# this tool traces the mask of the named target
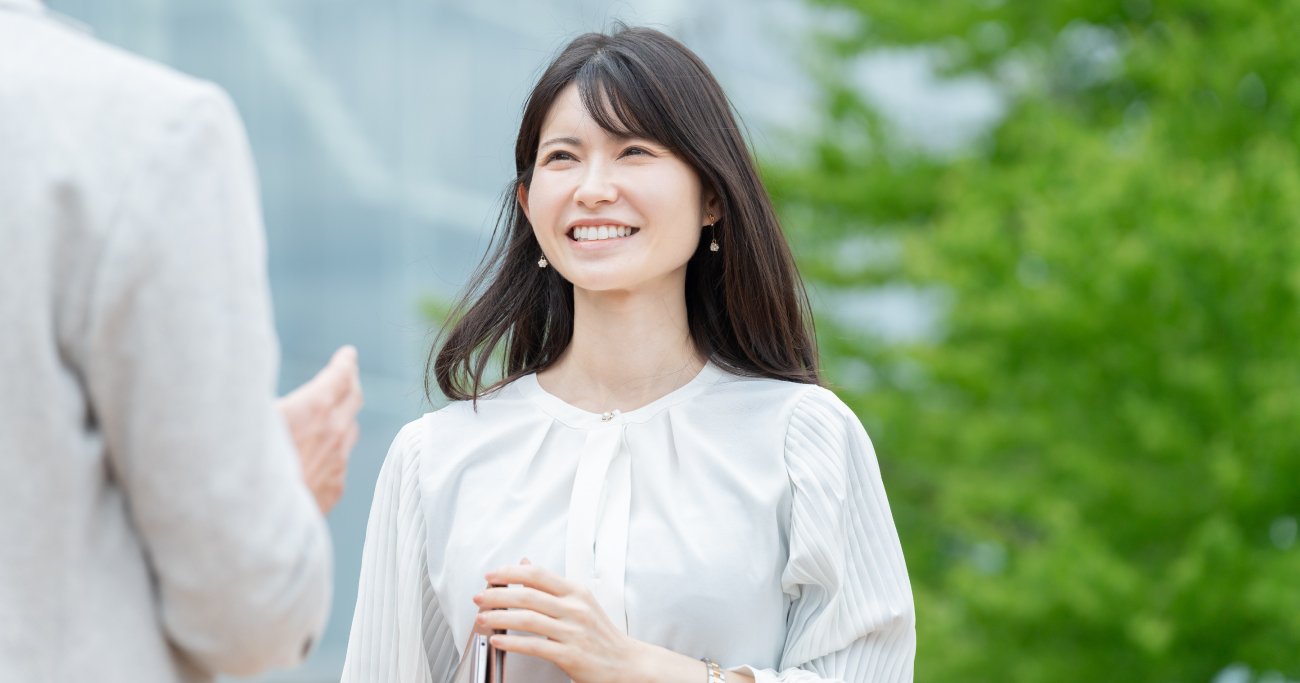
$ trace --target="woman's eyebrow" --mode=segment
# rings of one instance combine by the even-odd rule
[[[553,145],[560,145],[581,146],[580,140],[575,137],[556,137],[548,140],[539,145],[538,149],[540,150]]]

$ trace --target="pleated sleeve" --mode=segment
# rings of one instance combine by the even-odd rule
[[[779,670],[736,667],[750,672],[758,683],[832,681],[855,683],[911,683],[915,650],[914,605],[903,556],[872,444],[858,419],[833,393],[818,386],[803,396],[794,410],[786,434],[786,459],[792,490],[788,561],[782,575],[783,590],[793,599],[787,615],[787,633]]]
[[[426,547],[428,542],[419,493],[419,467],[424,421],[414,421],[402,429],[394,440],[379,475],[367,527],[357,599],[341,683],[440,683],[448,677],[459,656],[431,585],[427,570]]]

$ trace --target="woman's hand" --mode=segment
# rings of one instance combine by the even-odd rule
[[[479,630],[511,630],[528,632],[542,637],[515,635],[494,635],[491,640],[494,646],[505,651],[542,658],[551,662],[561,669],[576,683],[622,683],[640,678],[642,670],[637,660],[644,651],[643,644],[625,634],[612,623],[589,590],[535,565],[521,564],[493,571],[486,575],[488,583],[494,586],[475,596],[474,601],[480,609],[475,626]]]

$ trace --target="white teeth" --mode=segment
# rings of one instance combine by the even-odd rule
[[[575,227],[573,230],[573,238],[578,241],[592,241],[619,238],[632,235],[633,228],[627,226],[607,225],[603,226],[589,226]]]

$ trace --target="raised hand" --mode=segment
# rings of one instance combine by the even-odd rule
[[[279,400],[276,406],[285,421],[300,458],[304,478],[322,513],[326,515],[342,495],[349,456],[359,434],[357,415],[363,404],[356,349],[345,345],[336,351],[326,366],[311,379]]]

